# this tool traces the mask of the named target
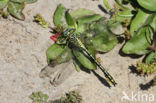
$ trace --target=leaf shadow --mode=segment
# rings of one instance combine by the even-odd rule
[[[139,85],[141,90],[148,90],[153,84],[154,80],[151,80],[151,81],[145,84],[141,84]]]
[[[133,65],[131,65],[131,67],[130,65],[128,69],[130,69],[132,74],[133,73],[134,73],[138,75],[138,76],[141,75],[141,72],[137,71],[136,67]]]
[[[154,81],[155,80],[151,80],[151,81],[145,84],[139,84],[140,89],[143,90],[147,90],[153,85]],[[136,76],[141,76],[141,72],[137,71],[136,67],[134,65],[130,65],[132,66],[129,66],[129,68],[131,71],[131,73],[134,73],[138,75]],[[147,76],[145,75],[144,75],[142,76]]]
[[[125,38],[120,36],[117,36],[117,39],[119,43],[120,44],[124,42]]]
[[[102,77],[94,71],[92,69],[93,74],[97,77],[102,84],[109,88],[111,88],[111,85]]]

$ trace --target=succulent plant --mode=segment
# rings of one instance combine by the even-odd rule
[[[50,103],[82,103],[82,96],[76,91],[71,91],[68,93],[66,93],[66,95],[61,97],[60,99],[52,101],[47,102]]]
[[[156,1],[154,0],[114,0],[116,1],[115,6],[113,9],[107,9],[112,15],[109,21],[110,26],[111,25],[114,25],[114,28],[120,26],[118,25],[122,25],[124,30],[125,30],[125,35],[126,41],[123,47],[122,48],[122,52],[126,54],[145,55],[145,59],[147,66],[151,61],[156,60],[152,58],[156,58],[155,51],[156,51],[155,47],[156,49],[156,16],[155,11],[156,13],[156,7],[153,5],[156,5]],[[107,3],[103,3],[106,5],[110,5]],[[103,0],[106,2],[107,2],[107,0]],[[107,7],[109,6],[105,6]]]
[[[39,23],[43,28],[46,28],[50,26],[50,23],[46,21],[45,20],[40,14],[35,14],[37,15],[33,18],[35,18],[35,22]]]
[[[95,14],[92,10],[84,9],[79,9],[72,11],[69,14],[69,10],[64,7],[64,6],[60,4],[56,9],[53,19],[54,19],[54,23],[56,27],[53,28],[55,33],[51,38],[55,43],[47,50],[47,58],[48,64],[53,64],[54,66],[61,63],[69,61],[71,59],[73,59],[73,62],[77,71],[80,71],[81,67],[84,67],[89,69],[94,70],[96,69],[96,65],[87,57],[82,52],[77,49],[79,48],[73,47],[72,48],[68,45],[66,45],[66,40],[61,39],[63,38],[58,38],[61,34],[64,28],[65,29],[70,28],[74,28],[76,33],[78,37],[82,42],[91,54],[95,57],[95,53],[98,51],[103,52],[107,52],[113,49],[114,47],[117,43],[118,42],[116,37],[113,33],[108,30],[107,29],[107,20],[100,15],[99,14]]]
[[[52,100],[48,100],[49,96],[48,95],[43,93],[40,91],[38,92],[33,92],[29,97],[32,101],[33,99],[33,103],[82,103],[82,97],[79,93],[78,91],[71,91],[67,93],[63,96],[62,95],[60,99]]]
[[[140,62],[138,62],[137,65],[137,70],[143,74],[145,75],[146,73],[147,75],[150,74],[156,72],[156,62],[150,63],[152,64],[147,64]]]
[[[36,2],[38,0],[0,0],[0,10],[2,11],[1,15],[4,17],[7,17],[8,13],[14,17],[20,20],[24,20],[25,18],[24,14],[22,12],[26,4],[28,4]],[[7,6],[7,11],[5,11],[4,7],[5,9]]]
[[[34,92],[28,97],[33,100],[33,103],[47,103],[48,101],[49,96],[47,94],[43,94],[40,90],[39,92]]]

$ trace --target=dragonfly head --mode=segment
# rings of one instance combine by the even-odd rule
[[[67,35],[75,32],[75,29],[72,28],[68,28],[63,32],[63,36],[69,36]]]

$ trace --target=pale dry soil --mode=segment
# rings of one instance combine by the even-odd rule
[[[105,84],[102,72],[99,69],[95,71],[97,73],[87,73],[83,71],[79,72],[75,71],[72,63],[61,64],[58,68],[67,69],[71,70],[70,77],[65,80],[62,84],[54,86],[49,82],[49,78],[40,78],[39,76],[41,69],[47,65],[45,53],[47,49],[53,42],[49,37],[53,34],[49,33],[50,29],[45,29],[33,22],[33,16],[38,13],[44,16],[45,19],[50,22],[53,27],[52,18],[53,14],[58,4],[61,3],[66,7],[73,10],[79,8],[87,8],[93,10],[104,16],[106,15],[99,9],[97,5],[102,4],[102,0],[94,0],[96,1],[88,0],[39,0],[36,3],[26,6],[24,13],[26,17],[25,21],[20,21],[9,17],[9,19],[0,19],[0,103],[32,103],[28,96],[33,92],[37,91],[41,91],[48,94],[51,99],[57,99],[65,93],[72,90],[78,90],[83,98],[83,103],[156,103],[156,97],[155,97],[153,102],[148,101],[152,95],[156,96],[156,91],[156,87],[152,87],[147,90],[141,90],[139,85],[146,83],[152,79],[153,75],[147,77],[141,76],[137,76],[137,74],[131,72],[129,68],[132,64],[136,64],[137,59],[133,59],[127,56],[123,56],[119,55],[119,51],[122,46],[121,44],[118,44],[113,50],[108,53],[101,55],[97,55],[97,57],[101,57],[102,61],[102,65],[104,65],[112,76],[113,76],[118,84],[114,87],[108,88]],[[138,95],[133,101],[125,100],[121,101],[122,96],[124,91],[131,99],[132,93]],[[145,97],[143,101],[139,100],[139,96],[143,95],[145,94],[148,96],[146,102]],[[98,77],[101,78],[99,81]]]

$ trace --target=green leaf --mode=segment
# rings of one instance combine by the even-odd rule
[[[134,15],[134,12],[136,11],[129,9],[125,9],[127,10],[124,10],[118,13],[117,16],[126,17],[126,18],[131,17],[135,16]]]
[[[149,52],[150,51],[146,49],[150,46],[150,44],[147,39],[146,36],[146,29],[148,29],[148,27],[143,27],[145,28],[141,28],[134,37],[127,42],[126,43],[123,48],[122,51],[127,54],[136,54],[141,55],[145,54]]]
[[[87,24],[83,24],[78,22],[77,25],[77,29],[76,29],[79,33],[83,33],[88,29],[88,25]]]
[[[98,35],[94,37],[92,42],[93,44],[94,49],[97,51],[103,52],[107,52],[113,49],[118,42],[116,37],[115,36],[115,35],[108,31],[104,31],[106,32],[101,32],[100,34],[96,34]]]
[[[0,0],[0,9],[2,9],[8,4],[9,0]]]
[[[152,15],[151,13],[145,21],[143,25],[144,26],[148,25],[152,22],[153,22],[154,17],[155,19],[156,14],[153,13]]]
[[[103,2],[107,10],[110,11],[111,9],[110,4],[109,6],[108,0],[103,0]]]
[[[126,21],[130,21],[131,19],[136,13],[134,10],[127,9],[125,10],[121,11],[111,18],[108,22],[108,26],[111,30],[111,28],[115,28],[119,26],[120,25],[121,25]]]
[[[37,2],[37,0],[23,0],[28,4]]]
[[[90,44],[88,39],[87,41],[86,39],[86,42],[89,42],[86,44],[90,45],[88,44],[92,45],[93,48],[97,51],[103,52],[107,52],[113,49],[114,47],[117,43],[118,42],[116,37],[113,33],[108,30],[107,25],[107,19],[106,21],[104,17],[103,19],[101,19],[97,22],[93,23],[89,26],[90,30],[89,28],[90,33],[94,36],[89,38],[91,38],[90,42],[91,42]]]
[[[133,0],[123,0],[123,2],[129,3]]]
[[[156,14],[154,14],[154,17],[151,23],[150,24],[154,31],[156,31]]]
[[[75,27],[76,22],[75,21],[69,13],[67,10],[65,14],[66,23],[71,27]]]
[[[150,11],[154,11],[155,13],[156,9],[156,0],[138,0],[136,1],[140,4],[139,5],[146,9]]]
[[[45,93],[44,99],[45,97],[45,101],[48,101],[49,96],[46,94]]]
[[[71,50],[67,47],[65,47],[64,52],[63,50],[62,54],[61,54],[56,58],[58,59],[54,59],[53,62],[56,66],[56,64],[60,64],[66,62],[67,62],[72,58],[72,54]]]
[[[125,20],[127,19],[125,17],[123,21],[117,21],[117,20],[113,18],[109,20],[108,23],[108,27],[110,30],[119,26],[123,26],[122,25],[121,23]],[[122,16],[121,18],[123,18]]]
[[[79,64],[78,60],[73,60],[73,63],[77,72],[80,72],[81,68],[80,63]]]
[[[119,5],[122,10],[128,9],[130,9],[124,6],[123,5],[121,2],[121,0],[115,0],[118,5]]]
[[[78,48],[73,48],[75,49],[71,49],[73,50],[73,54],[74,54],[76,59],[86,68],[93,70],[97,69],[96,68],[96,65],[92,62],[91,61],[88,56],[86,56],[83,52],[82,54],[82,50],[81,52]]]
[[[20,20],[24,20],[25,18],[23,13],[22,12],[24,8],[24,5],[22,4],[17,3],[13,2],[9,2],[8,9],[8,11],[11,15]]]
[[[96,33],[103,32],[107,30],[107,22],[106,18],[102,17],[101,19],[96,22],[91,23],[89,26],[89,30],[90,32],[94,32],[96,36]]]
[[[130,32],[131,36],[134,36],[135,32],[137,32],[138,29],[143,26],[146,21],[148,18],[150,14],[145,13],[145,12],[140,9],[139,9],[137,14],[134,19],[133,19],[131,24],[130,27]]]
[[[95,51],[95,49],[91,46],[87,46],[87,48],[90,54],[92,54],[93,57],[96,58]]]
[[[32,94],[28,97],[33,100],[35,96]]]
[[[156,51],[154,51],[150,53],[145,59],[145,63],[148,64],[149,64],[155,60],[156,60]]]
[[[76,19],[82,17],[95,14],[94,11],[82,8],[78,9],[77,9],[71,12],[71,16]]]
[[[59,4],[56,9],[53,17],[53,21],[56,26],[58,26],[63,25],[63,21],[62,20],[64,16],[64,14],[66,10],[66,9],[63,5]]]
[[[23,3],[25,1],[23,0],[10,0],[10,1],[18,3]]]
[[[56,60],[64,51],[65,50],[65,46],[56,44],[55,42],[51,47],[49,47],[46,53],[47,57],[47,61],[49,65],[51,62],[51,60]]]
[[[145,32],[146,38],[149,43],[152,44],[153,36],[153,32],[151,27],[149,26],[147,26],[147,28]]]
[[[129,20],[135,15],[135,11],[133,10],[128,9],[121,11],[111,18],[108,22],[108,24],[110,28],[114,27],[118,27],[117,26],[122,24],[123,23],[127,20],[127,21],[131,21]]]
[[[78,18],[77,21],[82,24],[89,23],[99,20],[101,17],[102,19],[102,16],[98,14],[94,14],[92,15],[86,16]]]

